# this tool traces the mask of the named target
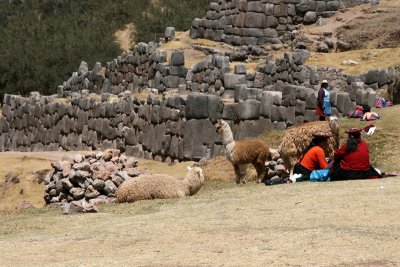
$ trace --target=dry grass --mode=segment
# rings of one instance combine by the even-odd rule
[[[325,19],[326,24],[322,26],[315,25],[303,26],[300,31],[314,43],[314,50],[316,44],[321,41],[321,35],[325,32],[332,32],[331,38],[334,42],[339,39],[350,44],[352,48],[352,51],[341,53],[311,53],[311,57],[307,60],[306,64],[313,66],[340,67],[345,73],[358,74],[364,73],[371,69],[395,66],[400,64],[400,35],[398,18],[400,15],[400,1],[396,0],[382,0],[379,5],[374,5],[366,4],[354,7],[344,13],[338,12],[335,16]],[[345,60],[355,60],[359,65],[350,66],[341,64]]]
[[[1,266],[30,266],[43,265],[62,266],[68,265],[79,266],[119,265],[124,266],[325,266],[400,266],[400,257],[397,251],[400,244],[400,183],[397,177],[375,180],[333,182],[329,183],[298,183],[267,187],[253,183],[237,187],[233,182],[225,183],[218,180],[229,181],[231,166],[226,164],[223,158],[217,158],[204,168],[208,183],[196,196],[182,199],[143,201],[137,203],[100,206],[100,213],[65,216],[57,209],[42,208],[23,211],[2,211],[0,219],[0,250],[2,254]],[[374,136],[364,138],[370,146],[374,164],[383,169],[400,172],[398,139],[396,135],[400,129],[399,106],[378,110],[382,119],[373,123],[379,126]],[[27,163],[31,164],[31,169],[47,162],[36,158],[40,153],[31,154],[23,161],[20,153],[6,153],[1,159],[4,164],[21,172],[29,173]],[[139,160],[141,166],[155,172],[167,173],[179,178],[184,176],[187,163],[170,166],[161,163]],[[272,148],[279,144],[282,132],[275,131],[261,136]],[[364,126],[369,123],[344,118],[340,120],[343,129]],[[57,158],[66,153],[53,154],[48,152],[40,158]]]
[[[360,74],[365,73],[369,70],[377,68],[381,69],[393,66],[400,65],[400,48],[386,48],[384,49],[371,49],[359,50],[337,53],[311,53],[310,58],[306,62],[307,65],[314,66],[337,67],[341,68],[344,72],[354,74]],[[343,60],[351,60],[355,60],[355,61],[359,63],[358,65],[348,66],[350,65],[342,65]]]
[[[67,104],[71,103],[71,100],[66,98],[54,98],[53,97],[52,102],[56,103],[60,103]]]
[[[118,44],[119,42],[120,48],[124,51],[128,50],[131,48],[133,44],[132,35],[136,33],[136,29],[133,23],[129,23],[124,26],[123,29],[116,31],[114,35],[117,40]]]
[[[56,209],[39,209],[18,213],[8,214],[0,218],[0,245],[3,266],[28,266],[43,265],[62,266],[101,266],[110,264],[124,266],[348,266],[399,266],[400,257],[397,251],[400,238],[398,193],[400,186],[395,177],[383,180],[352,181],[329,183],[304,183],[266,187],[262,185],[230,186],[210,190],[206,188],[193,197],[176,200],[164,200],[142,201],[137,203],[102,206],[98,214],[64,216]]]
[[[35,207],[43,207],[45,203],[43,199],[44,184],[37,184],[35,172],[45,169],[51,169],[50,161],[38,158],[22,156],[12,157],[8,156],[7,153],[1,153],[0,158],[2,164],[0,164],[0,210],[13,208],[20,202],[25,199],[29,199]],[[11,184],[5,183],[6,174],[10,172],[20,177],[20,182],[16,184]]]
[[[399,155],[400,149],[400,145],[398,141],[398,133],[400,129],[400,119],[398,115],[400,111],[400,106],[391,107],[382,109],[372,109],[382,116],[380,120],[369,122],[365,122],[354,119],[345,118],[341,120],[341,136],[342,138],[341,143],[345,142],[346,135],[344,131],[350,128],[357,127],[361,128],[373,123],[377,128],[374,135],[370,136],[365,135],[364,139],[369,145],[373,165],[387,172],[400,172],[400,160]]]

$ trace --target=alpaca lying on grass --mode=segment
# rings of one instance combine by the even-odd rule
[[[332,135],[328,140],[328,144],[327,151],[325,151],[326,156],[330,156],[330,158],[334,158],[333,157],[334,150],[339,148],[339,126],[337,123],[337,117],[331,116],[329,122],[325,121],[317,121],[305,123],[288,129],[286,132],[278,149],[286,169],[291,172],[295,164],[303,154],[306,150],[310,144],[313,138],[313,133],[320,133]]]
[[[241,165],[253,164],[257,172],[258,183],[264,180],[266,175],[267,170],[265,166],[265,163],[269,154],[269,150],[266,144],[259,140],[242,140],[234,141],[232,132],[227,122],[219,119],[216,125],[217,131],[223,138],[223,142],[228,160],[233,164],[235,172],[236,178],[236,183],[240,184],[245,174],[241,170]]]
[[[139,200],[156,199],[178,198],[193,195],[199,191],[204,184],[205,179],[204,178],[202,169],[199,167],[194,167],[192,168],[188,167],[189,171],[183,181],[182,181],[170,176],[161,174],[151,174],[141,175],[136,178],[131,179],[123,183],[118,189],[116,193],[117,197],[117,202],[121,203],[123,202],[127,202],[131,203]]]

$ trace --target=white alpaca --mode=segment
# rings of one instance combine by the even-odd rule
[[[170,176],[161,174],[153,174],[141,175],[137,177],[126,181],[118,188],[116,193],[117,197],[117,202],[134,202],[139,200],[154,199],[159,199],[178,198],[193,195],[199,191],[204,184],[205,179],[201,167],[188,168],[189,170],[183,181],[182,181]]]
[[[233,135],[228,123],[222,120],[218,120],[216,125],[217,131],[222,137],[224,146],[226,151],[226,155],[229,161],[233,164],[235,172],[236,178],[236,183],[240,184],[242,180],[244,175],[241,171],[241,166],[249,164],[253,164],[257,172],[258,182],[264,181],[266,175],[266,171],[265,163],[269,154],[269,150],[266,144],[259,140],[240,140],[236,141],[233,139]]]

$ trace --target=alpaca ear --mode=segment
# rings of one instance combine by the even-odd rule
[[[330,116],[329,119],[331,122],[336,121],[338,121],[338,117],[334,115],[332,116]]]
[[[188,171],[191,171],[192,168],[189,166],[187,166]]]

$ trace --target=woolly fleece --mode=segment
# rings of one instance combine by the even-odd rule
[[[192,195],[198,192],[204,184],[204,176],[201,168],[197,167],[193,167],[188,173],[182,181],[170,176],[161,174],[150,174],[142,175],[136,178],[131,179],[123,183],[117,190],[117,202],[121,203],[123,202],[127,202],[131,203],[139,200],[158,199],[179,198]]]
[[[279,151],[282,159],[287,170],[291,171],[293,167],[305,151],[311,142],[313,138],[313,133],[320,133],[333,135],[328,140],[327,150],[325,151],[325,155],[331,158],[333,157],[334,150],[339,147],[339,126],[335,120],[330,122],[324,121],[319,121],[311,122],[299,125],[289,129],[286,132],[279,147]]]
[[[248,164],[252,163],[257,172],[258,180],[260,182],[264,180],[266,175],[266,170],[265,163],[269,155],[269,149],[266,144],[259,140],[244,140],[234,141],[232,132],[227,122],[220,119],[216,125],[217,131],[222,137],[228,160],[233,164],[235,171],[236,179],[236,183],[240,184],[243,178],[244,174],[240,170],[240,165]]]

